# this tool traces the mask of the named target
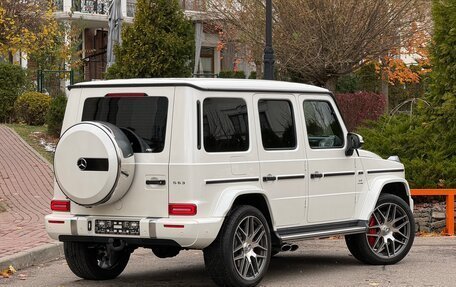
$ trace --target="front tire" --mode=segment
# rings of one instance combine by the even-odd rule
[[[84,279],[93,280],[105,280],[114,279],[123,272],[129,260],[130,254],[128,250],[115,251],[107,252],[107,245],[90,245],[86,243],[74,242],[64,242],[64,251],[66,260],[71,271],[77,276]]]
[[[366,233],[345,236],[347,246],[353,256],[360,261],[367,264],[376,265],[387,265],[394,264],[402,260],[408,253],[413,243],[415,234],[415,224],[413,215],[407,203],[398,196],[390,194],[381,194],[375,208],[369,220],[369,227]]]
[[[226,218],[217,238],[210,246],[204,249],[204,258],[206,269],[214,281],[219,286],[256,286],[262,279],[267,271],[270,262],[271,254],[271,241],[270,230],[266,219],[262,213],[254,207],[250,206],[239,206],[234,208]]]

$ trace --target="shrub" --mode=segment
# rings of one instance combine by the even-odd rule
[[[15,112],[18,119],[25,122],[29,125],[42,125],[45,123],[46,117],[51,101],[51,96],[36,92],[27,92],[18,97],[14,105]]]
[[[221,71],[219,74],[218,78],[232,78],[245,79],[246,77],[245,72],[243,71]]]
[[[10,64],[4,63],[0,63],[0,122],[5,122],[10,120],[13,116],[14,108],[14,104],[17,98],[25,84],[26,80],[26,73],[21,67]]]
[[[343,117],[348,130],[351,131],[355,130],[358,127],[366,120],[376,120],[383,115],[386,108],[386,100],[383,95],[367,92],[362,92],[358,93],[336,94],[336,99],[341,113]]]
[[[391,117],[387,116],[383,116],[376,122],[367,122],[366,126],[362,127],[357,130],[364,138],[365,142],[365,149],[369,150],[378,154],[384,158],[393,155],[398,155],[405,166],[406,170],[406,176],[411,186],[415,188],[433,188],[438,187],[443,188],[456,187],[456,162],[444,151],[436,149],[441,139],[430,127],[429,123],[423,120],[421,116],[411,116],[402,114]]]
[[[249,76],[249,79],[257,79],[257,72],[256,71],[252,71]]]
[[[65,95],[59,95],[53,99],[50,105],[49,111],[48,111],[46,119],[48,134],[57,137],[60,135],[63,120],[66,106],[67,102],[67,99]]]

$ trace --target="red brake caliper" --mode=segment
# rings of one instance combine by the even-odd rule
[[[368,236],[368,241],[371,247],[375,247],[373,245],[375,244],[376,238],[377,237],[372,236]],[[374,215],[372,215],[369,222],[369,227],[375,226],[376,225],[376,221],[375,220]],[[375,228],[369,228],[368,233],[369,234],[377,234],[377,229]]]

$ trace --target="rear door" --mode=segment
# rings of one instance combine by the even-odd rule
[[[283,227],[299,225],[303,222],[305,213],[305,198],[306,194],[305,169],[305,155],[302,147],[302,143],[298,141],[298,133],[302,128],[300,123],[296,117],[297,106],[296,99],[293,95],[286,95],[282,94],[276,95],[259,95],[254,96],[254,107],[255,113],[258,148],[261,172],[260,181],[269,198],[274,220],[277,227]]]
[[[76,206],[73,212],[82,214],[95,215],[168,217],[168,204],[169,164],[172,118],[175,87],[156,87],[142,88],[118,88],[106,90],[98,89],[84,89],[81,99],[81,121],[100,121],[109,122],[121,128],[130,140],[133,146],[135,161],[135,172],[133,182],[129,190],[122,199],[110,205],[87,208]]]

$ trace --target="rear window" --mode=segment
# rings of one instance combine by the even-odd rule
[[[203,121],[204,143],[204,147],[207,152],[236,152],[247,151],[249,148],[249,141],[248,118],[246,102],[242,99],[238,98],[206,98],[203,103]]]
[[[109,97],[89,98],[85,100],[82,117],[82,121],[95,121],[108,122],[117,126],[124,132],[129,139],[135,153],[157,153],[162,152],[165,144],[166,129],[168,106],[168,99],[165,97],[150,97]]]

